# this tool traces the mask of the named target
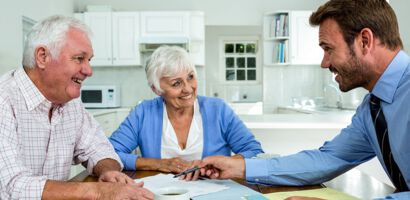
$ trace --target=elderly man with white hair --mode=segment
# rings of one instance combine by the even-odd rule
[[[79,100],[81,84],[88,77],[92,75],[92,70],[89,62],[93,55],[93,51],[89,37],[88,28],[81,22],[72,18],[60,16],[52,16],[36,24],[28,35],[23,56],[23,66],[4,75],[0,79],[0,199],[153,199],[153,194],[142,187],[142,183],[137,184],[125,174],[121,173],[122,165],[120,160],[105,136],[102,129],[89,113],[84,108]],[[88,172],[100,177],[98,183],[65,182],[69,177],[71,163],[81,163],[87,167]]]

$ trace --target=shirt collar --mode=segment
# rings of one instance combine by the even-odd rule
[[[376,83],[371,93],[373,94],[385,102],[392,103],[396,91],[398,87],[400,81],[407,68],[409,67],[410,62],[410,58],[405,52],[401,50],[394,58],[383,73],[382,75]]]
[[[23,97],[25,100],[28,110],[32,110],[37,107],[41,104],[44,103],[47,108],[51,107],[52,103],[46,99],[42,93],[39,90],[28,76],[24,69],[20,68],[16,70],[15,74],[15,78],[18,86],[22,93]]]

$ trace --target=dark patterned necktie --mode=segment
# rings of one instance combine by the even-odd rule
[[[370,102],[370,109],[374,126],[376,131],[376,133],[383,158],[385,164],[389,175],[394,185],[398,191],[407,191],[409,190],[400,170],[397,165],[393,157],[390,146],[388,134],[388,129],[386,121],[382,110],[380,104],[380,99],[372,94],[371,93]]]

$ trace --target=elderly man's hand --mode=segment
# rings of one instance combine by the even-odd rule
[[[124,199],[133,200],[151,200],[154,198],[154,194],[148,190],[144,188],[143,187],[142,189],[143,183],[126,184],[116,183],[100,183],[97,187],[97,193],[89,192],[93,194],[88,194],[84,195],[91,199],[106,200],[120,200]]]
[[[130,178],[130,177],[123,173],[118,171],[106,171],[99,177],[98,181],[103,182],[116,182],[120,183],[131,184],[135,183],[133,179]]]

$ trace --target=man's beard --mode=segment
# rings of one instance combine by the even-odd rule
[[[344,92],[346,92],[359,87],[363,87],[369,83],[369,74],[370,66],[367,64],[360,61],[353,52],[352,52],[350,57],[347,62],[344,63],[339,65],[335,68],[333,67],[329,67],[329,70],[338,72],[339,79],[338,83],[339,85],[339,89]],[[337,67],[340,66],[342,67]]]

